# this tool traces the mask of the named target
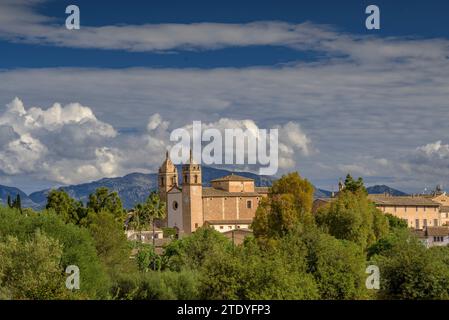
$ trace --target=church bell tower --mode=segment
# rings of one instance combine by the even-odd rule
[[[192,155],[192,151],[190,151],[190,156],[189,163],[182,166],[182,196],[183,202],[182,206],[183,210],[183,229],[185,233],[190,233],[195,231],[195,230],[203,225],[202,191],[202,185],[201,166],[195,163]]]
[[[160,199],[165,202],[167,202],[167,192],[174,186],[178,184],[178,174],[177,169],[169,157],[169,154],[167,150],[165,160],[159,169],[158,176],[158,187]]]

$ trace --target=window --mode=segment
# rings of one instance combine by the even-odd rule
[[[427,227],[427,219],[424,219],[423,222],[423,226],[426,227]]]
[[[395,205],[394,207],[394,212],[398,211],[397,210],[397,207]]]
[[[199,228],[198,227],[198,223],[195,223],[195,229]]]
[[[426,211],[426,207],[423,207],[423,210]]]
[[[187,183],[187,175],[184,175],[184,183]]]
[[[228,226],[228,230],[229,228],[231,231],[232,227],[233,226]]]
[[[415,222],[415,229],[420,229],[419,219],[416,219]]]
[[[237,229],[240,229],[240,225],[239,226],[238,224]]]
[[[434,219],[434,226],[438,226],[438,219]]]
[[[178,205],[177,201],[173,201],[172,206],[174,210],[177,210],[178,209]]]
[[[404,209],[405,212],[407,212],[407,206],[405,206]]]
[[[196,174],[194,177],[195,184],[199,183],[198,182],[198,177]]]
[[[418,212],[418,206],[416,206],[416,212]]]
[[[250,209],[252,208],[252,202],[253,201],[249,200],[247,202],[247,208]]]
[[[161,186],[164,186],[164,179],[165,178],[161,177]]]
[[[220,226],[220,229],[223,229],[224,227],[225,226]]]

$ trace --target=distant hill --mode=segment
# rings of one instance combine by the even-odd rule
[[[130,209],[136,204],[144,201],[150,192],[157,189],[157,173],[146,174],[140,173],[132,173],[123,177],[109,178],[104,178],[100,180],[82,184],[63,187],[59,188],[64,190],[72,197],[87,203],[88,196],[100,187],[106,187],[118,193],[125,208]],[[45,207],[48,193],[50,189],[43,190],[35,192],[27,196],[24,192],[17,188],[4,186],[0,185],[0,202],[6,205],[8,194],[14,199],[20,193],[23,207],[30,207],[36,209],[41,209]],[[203,166],[202,171],[204,186],[210,186],[210,181],[217,178],[231,174],[232,171]],[[256,186],[271,186],[275,179],[273,177],[263,176],[248,172],[235,172],[236,174],[250,178],[255,180]],[[369,194],[382,194],[386,192],[396,196],[406,195],[406,193],[392,188],[385,185],[377,185],[367,188]],[[314,198],[326,198],[331,196],[332,192],[323,189],[315,188]],[[181,167],[177,168],[181,173]]]
[[[0,202],[4,205],[6,205],[8,196],[9,195],[13,201],[17,197],[18,193],[20,195],[21,201],[23,207],[29,207],[34,208],[38,207],[28,196],[28,195],[18,188],[5,186],[4,185],[0,185]]]
[[[106,178],[93,182],[70,186],[60,187],[64,190],[73,198],[86,202],[88,198],[89,194],[93,193],[98,187],[106,187],[118,193],[122,201],[124,207],[128,209],[133,207],[136,204],[144,201],[150,192],[157,189],[157,173],[146,174],[140,173],[132,173],[122,177],[110,178]],[[231,171],[204,166],[202,168],[202,177],[204,186],[210,186],[211,180],[233,173]],[[274,179],[267,176],[260,176],[256,174],[248,172],[235,172],[236,174],[250,178],[255,180],[256,186],[271,186]],[[32,193],[29,198],[41,208],[45,206],[49,189]],[[180,166],[177,171],[181,172]]]
[[[396,189],[390,187],[386,185],[376,185],[374,186],[366,187],[368,194],[383,194],[387,193],[394,196],[407,196],[408,194]],[[315,192],[314,197],[317,198],[326,198],[331,196],[333,192],[321,189],[316,189]]]
[[[394,196],[404,196],[408,195],[408,194],[396,189],[390,187],[386,185],[376,185],[374,186],[368,187],[367,190],[369,194],[383,194],[387,193]]]

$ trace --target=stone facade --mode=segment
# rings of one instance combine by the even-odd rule
[[[201,166],[193,161],[192,155],[188,164],[184,164],[182,168],[182,184],[179,188],[175,179],[169,190],[162,182],[177,176],[176,167],[172,168],[168,155],[160,169],[159,182],[161,198],[166,199],[167,209],[167,225],[178,229],[180,233],[188,234],[193,232],[200,227],[206,224],[222,232],[240,228],[245,229],[249,228],[260,201],[268,194],[268,188],[255,187],[254,180],[233,174],[211,181],[211,187],[203,188],[202,181]]]

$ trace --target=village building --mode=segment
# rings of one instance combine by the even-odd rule
[[[384,213],[388,213],[404,220],[410,228],[419,229],[423,229],[427,227],[436,227],[440,226],[440,204],[427,197],[419,196],[393,196],[384,194],[380,195],[369,195],[369,198],[375,203],[376,207]]]
[[[441,218],[446,216],[446,212],[443,213],[442,210],[446,210],[441,204],[430,197],[424,196],[394,196],[387,194],[370,194],[368,197],[380,211],[386,214],[390,214],[402,219],[406,222],[409,228],[418,230],[422,230],[428,227],[438,227],[449,221],[449,219]],[[313,212],[315,213],[322,207],[335,200],[335,198],[320,198],[313,201]]]
[[[195,163],[191,154],[188,164],[182,164],[181,185],[178,185],[178,174],[177,169],[166,153],[166,158],[159,170],[158,181],[160,198],[166,201],[167,213],[167,225],[178,230],[180,234],[190,234],[202,226],[207,225],[220,232],[242,229],[248,230],[255,215],[258,205],[262,198],[268,195],[268,187],[256,187],[253,179],[233,174],[210,181],[212,187],[203,187],[201,166]]]
[[[416,235],[423,243],[427,248],[435,246],[445,246],[449,245],[449,227],[428,227],[423,230],[415,230],[414,232]]]

